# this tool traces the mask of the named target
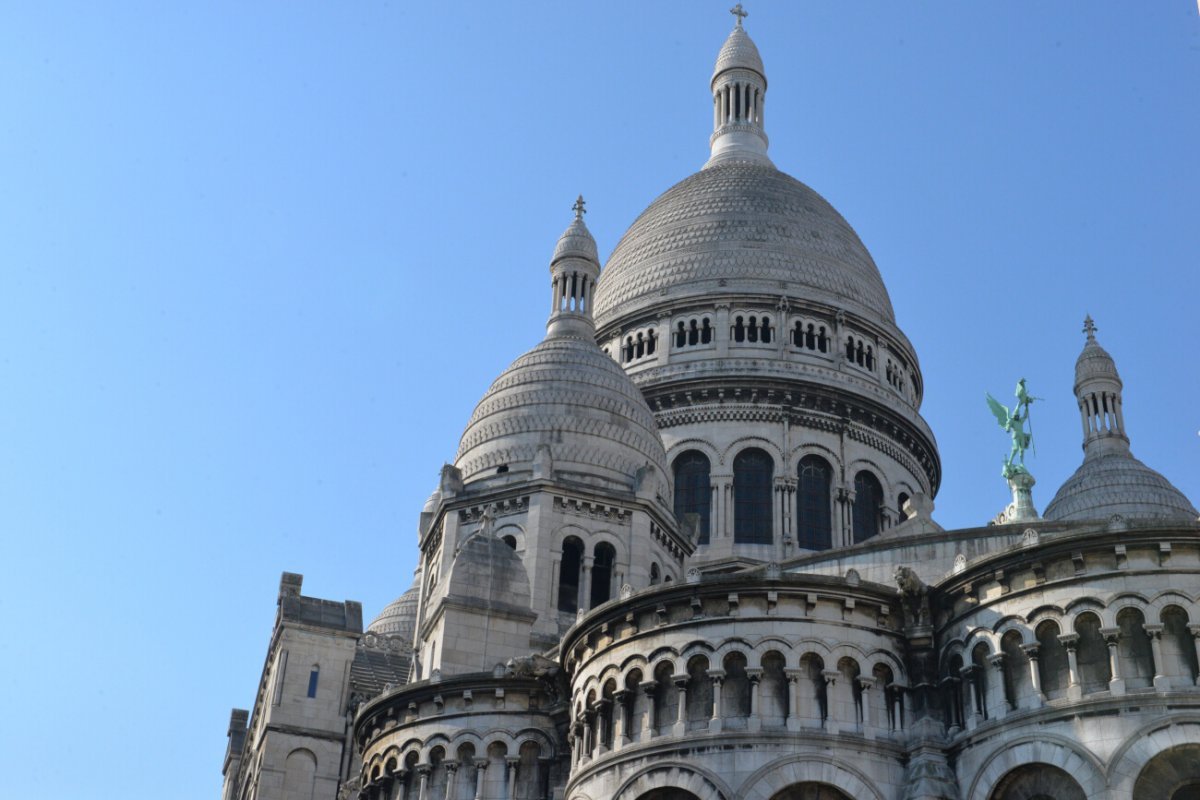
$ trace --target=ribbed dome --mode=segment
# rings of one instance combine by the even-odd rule
[[[743,292],[778,296],[785,293],[822,302],[895,325],[893,308],[878,269],[854,230],[824,198],[802,183],[768,165],[729,160],[705,168],[666,191],[637,218],[616,247],[597,285],[595,313],[598,327],[606,325],[612,318],[661,303],[664,297]]]
[[[1077,390],[1085,381],[1098,378],[1108,378],[1121,383],[1113,357],[1093,338],[1090,338],[1078,358],[1075,367],[1075,386]]]
[[[581,218],[577,218],[569,226],[560,237],[555,248],[551,263],[567,257],[579,257],[598,262],[599,258],[595,241]]]
[[[496,474],[498,468],[507,465],[512,472],[531,469],[540,447],[548,447],[555,473],[568,479],[632,490],[639,470],[649,463],[666,477],[666,456],[652,414],[640,392],[613,359],[603,353],[591,339],[552,335],[516,361],[498,377],[476,407],[462,437],[455,462],[466,482]]]
[[[367,628],[367,632],[383,635],[393,635],[401,637],[405,643],[411,643],[414,635],[419,595],[419,587],[415,584],[398,598],[386,606]]]
[[[715,65],[713,75],[714,79],[721,73],[730,69],[742,68],[756,71],[765,78],[765,72],[763,63],[757,47],[743,28],[738,25],[730,34],[720,51]]]
[[[1163,476],[1147,466],[1126,451],[1088,458],[1062,486],[1044,512],[1044,519],[1052,521],[1104,520],[1118,513],[1128,519],[1150,519],[1194,522],[1199,514],[1186,497]]]

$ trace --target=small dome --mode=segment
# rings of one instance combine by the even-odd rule
[[[436,511],[441,499],[441,492],[439,487],[434,490],[426,501],[422,509],[422,513],[432,513]]]
[[[455,463],[466,483],[493,475],[503,466],[505,473],[531,469],[540,449],[548,449],[554,474],[568,479],[631,491],[639,471],[648,463],[667,476],[665,451],[652,414],[641,393],[620,367],[590,339],[552,335],[518,359],[498,377],[476,407],[461,439]]]
[[[756,46],[744,29],[740,25],[733,29],[720,51],[714,68],[713,77],[714,81],[723,71],[739,68],[753,70],[765,79],[765,72],[763,62]]]
[[[1075,385],[1076,389],[1089,380],[1100,379],[1109,379],[1121,383],[1114,360],[1111,356],[1093,337],[1089,338],[1078,358],[1075,367]]]
[[[1153,520],[1195,522],[1199,514],[1186,497],[1163,476],[1135,458],[1127,450],[1088,458],[1062,486],[1045,510],[1043,517],[1051,521],[1105,520],[1117,513],[1130,520]]]
[[[577,217],[562,234],[557,242],[551,262],[552,264],[564,258],[573,257],[582,258],[599,263],[599,258],[595,241],[581,218]]]
[[[489,533],[477,533],[468,537],[461,545],[450,568],[447,586],[447,595],[453,598],[480,601],[489,609],[504,605],[525,609],[531,608],[532,598],[528,573],[521,559],[512,548],[501,539]]]
[[[419,594],[418,580],[398,598],[385,607],[367,628],[367,632],[383,635],[399,636],[406,644],[411,644],[414,636]]]
[[[742,161],[729,161],[706,167],[667,190],[634,221],[613,251],[597,285],[595,312],[598,327],[603,328],[617,317],[644,311],[662,303],[664,297],[710,296],[715,292],[798,296],[854,312],[892,328],[895,314],[877,265],[851,226],[822,196],[804,184],[769,165]]]

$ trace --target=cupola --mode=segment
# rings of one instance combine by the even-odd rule
[[[767,83],[761,57],[756,46],[743,27],[743,19],[748,15],[739,2],[731,11],[736,20],[735,26],[719,52],[710,85],[713,100],[714,128],[710,141],[711,153],[709,165],[732,159],[738,159],[770,164],[767,154],[768,141],[763,124],[763,113]]]

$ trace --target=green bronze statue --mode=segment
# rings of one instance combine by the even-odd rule
[[[1032,427],[1026,433],[1025,426],[1029,421],[1029,410],[1031,403],[1038,399],[1028,394],[1025,381],[1023,377],[1018,383],[1015,392],[1017,402],[1011,410],[988,394],[986,396],[989,407],[1002,428],[1011,435],[1012,443],[1010,452],[1004,463],[1002,474],[1008,480],[1018,474],[1029,474],[1023,462],[1025,451],[1032,446]]]

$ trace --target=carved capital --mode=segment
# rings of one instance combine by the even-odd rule
[[[1057,637],[1062,644],[1070,651],[1077,649],[1079,639],[1079,635],[1074,633],[1069,633],[1067,634],[1062,634]]]

